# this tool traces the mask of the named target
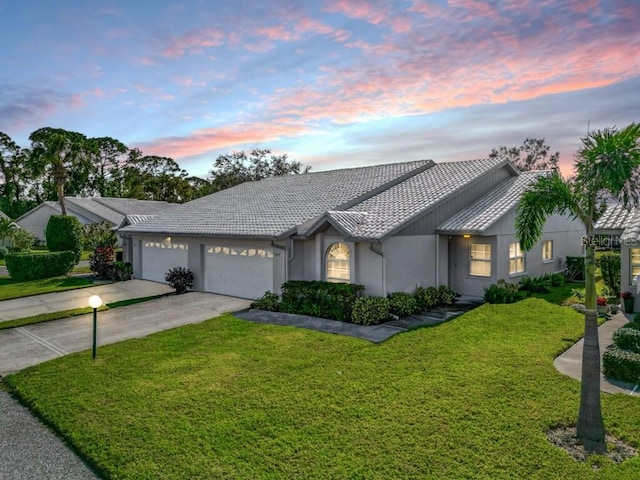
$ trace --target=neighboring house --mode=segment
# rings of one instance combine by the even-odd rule
[[[5,239],[0,238],[0,246],[12,247],[12,243],[10,239],[8,238],[3,238]],[[4,212],[0,211],[0,219],[3,220],[10,220],[10,216],[9,218]]]
[[[488,159],[437,164],[429,160],[277,177],[242,184],[167,210],[148,220],[122,227],[118,232],[128,238],[129,249],[125,251],[125,260],[132,261],[136,278],[164,281],[164,273],[173,266],[189,267],[196,275],[194,289],[248,298],[257,298],[268,290],[278,292],[282,283],[288,280],[321,280],[364,284],[368,295],[384,295],[396,291],[412,292],[417,286],[448,285],[461,294],[482,295],[485,287],[501,278],[514,281],[524,275],[534,276],[561,270],[563,256],[580,254],[583,226],[567,217],[552,217],[547,221],[543,239],[532,252],[523,253],[515,241],[514,210],[523,189],[544,172],[521,173],[509,160]]]
[[[640,211],[632,208],[625,208],[621,205],[614,205],[608,207],[594,227],[594,235],[608,235],[620,246],[621,274],[621,292],[629,291],[633,293],[635,300],[634,311],[640,309],[640,303],[637,284],[635,277],[640,275]]]
[[[114,225],[119,225],[128,214],[135,214],[146,215],[155,214],[174,205],[163,201],[151,201],[122,198],[99,198],[65,197],[67,214],[77,217],[82,224],[90,224],[104,222]],[[15,220],[18,225],[31,233],[39,242],[44,243],[46,239],[45,233],[47,224],[51,215],[61,215],[59,202],[48,201],[39,205]]]

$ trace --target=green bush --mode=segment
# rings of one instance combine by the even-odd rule
[[[405,317],[417,312],[418,310],[417,300],[410,294],[403,292],[393,292],[388,295],[389,307],[390,313],[399,317]]]
[[[282,287],[281,300],[279,309],[283,312],[315,316],[343,321],[351,321],[352,306],[357,298],[361,295],[365,288],[361,285],[353,284],[333,283],[320,281],[299,281],[293,280],[284,283]]]
[[[9,254],[9,249],[5,246],[0,246],[0,260],[5,258],[6,255]]]
[[[438,294],[438,305],[451,305],[455,302],[457,295],[454,290],[447,286],[442,285],[437,288]]]
[[[273,292],[267,291],[264,295],[255,301],[251,303],[251,308],[261,310],[274,312],[278,311],[279,305],[279,295]]]
[[[640,354],[635,352],[621,349],[615,345],[611,345],[604,351],[602,362],[603,374],[608,377],[625,382],[638,383],[640,380]]]
[[[389,317],[389,309],[390,307],[388,299],[384,297],[361,297],[356,299],[353,305],[351,314],[352,322],[361,325],[376,325],[387,321]]]
[[[520,281],[520,289],[525,290],[532,293],[549,293],[551,290],[551,280],[548,276],[542,275],[544,276],[534,277],[534,278],[527,276],[523,277]]]
[[[76,263],[74,253],[69,251],[53,252],[42,254],[26,254],[22,253],[14,254],[10,254],[6,256],[6,263],[7,269],[11,278],[21,281],[32,280],[55,277],[68,274],[73,268]]]
[[[97,247],[90,256],[89,261],[90,271],[98,278],[107,280],[111,279],[113,267],[112,267],[115,260],[115,252],[113,247]]]
[[[53,252],[60,251],[73,251],[75,258],[75,264],[79,262],[83,249],[83,227],[79,220],[73,216],[53,215],[50,218],[46,228],[46,238],[48,249]]]
[[[553,287],[557,287],[565,284],[566,283],[566,279],[564,274],[559,272],[557,273],[548,274],[544,275],[548,278],[550,282]]]
[[[609,289],[612,297],[620,297],[621,269],[620,253],[609,252],[602,254],[599,258],[599,264],[603,280],[605,284]]]
[[[18,229],[13,230],[11,237],[12,242],[12,246],[11,251],[18,253],[28,252],[33,246],[35,242],[35,239],[31,233],[26,230],[21,228],[16,228]]]
[[[117,238],[115,232],[111,229],[112,225],[105,221],[97,223],[84,225],[83,230],[83,235],[84,249],[91,251],[96,249],[99,247],[108,247],[115,248],[117,245]]]
[[[625,328],[623,327],[614,332],[613,337],[613,341],[614,345],[621,349],[631,351],[640,354],[640,330],[633,328]]]
[[[519,287],[518,284],[512,283],[508,283],[501,279],[495,284],[490,285],[489,287],[485,289],[484,300],[489,303],[494,304],[504,304],[513,303],[517,300]]]
[[[585,258],[581,256],[566,256],[566,278],[569,280],[584,280],[585,268]]]
[[[125,281],[133,279],[133,267],[131,263],[121,261],[117,261],[112,264],[111,269],[111,280],[120,281]]]
[[[416,300],[419,311],[429,310],[434,308],[439,305],[439,290],[435,287],[418,287],[414,293],[414,297]]]
[[[177,294],[182,294],[188,291],[193,285],[195,277],[192,271],[187,268],[181,267],[175,267],[166,272],[165,276],[165,280],[169,285],[171,287],[175,289]]]

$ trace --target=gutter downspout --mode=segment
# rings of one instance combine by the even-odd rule
[[[284,246],[283,246],[276,244],[272,239],[271,243],[271,247],[284,251],[284,263],[285,261],[284,270],[284,282],[288,281],[288,270],[289,270],[288,266],[289,254],[288,249]]]
[[[374,248],[374,243],[370,243],[369,250],[381,257],[382,271],[382,296],[386,297],[387,293],[386,282],[386,258],[381,248],[379,251]]]
[[[438,286],[440,285],[439,271],[440,247],[440,235],[436,233],[436,238],[435,259],[435,285]]]

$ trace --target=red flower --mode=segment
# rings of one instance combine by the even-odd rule
[[[604,297],[599,297],[598,296],[597,301],[598,306],[606,306],[607,304],[607,299]]]
[[[626,291],[622,293],[621,296],[622,299],[627,299],[632,298],[632,293],[628,291]]]

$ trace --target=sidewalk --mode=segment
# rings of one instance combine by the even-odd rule
[[[559,372],[566,375],[581,381],[582,355],[583,345],[584,341],[581,339],[555,359],[554,365]],[[618,313],[599,327],[598,331],[601,357],[607,347],[613,343],[612,338],[613,333],[620,327],[629,322],[629,318],[623,313]],[[612,394],[619,393],[640,396],[640,386],[607,379],[601,373],[601,391]]]
[[[104,304],[125,300],[160,295],[175,291],[165,284],[141,280],[129,280],[129,281],[98,285],[77,289],[32,296],[9,300],[0,301],[0,322],[4,321],[33,316],[46,313],[63,311],[77,308],[88,307],[88,298],[92,295],[99,295],[102,299]]]

